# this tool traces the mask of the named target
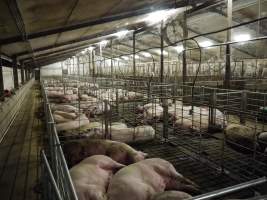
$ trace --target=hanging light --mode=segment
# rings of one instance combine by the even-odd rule
[[[200,46],[205,48],[208,47],[212,46],[213,44],[211,41],[207,40],[205,41],[203,41],[199,43]]]
[[[91,51],[95,49],[95,47],[91,46],[86,49],[89,51]]]
[[[127,61],[129,60],[129,57],[125,56],[124,56],[121,58]]]
[[[102,46],[106,46],[108,43],[108,41],[107,40],[104,40],[99,43],[101,47]]]
[[[175,47],[174,47],[177,52],[180,53],[183,51],[184,51],[184,49],[183,45],[179,45]]]
[[[119,38],[122,38],[126,36],[130,31],[128,30],[124,30],[120,31],[116,33],[114,33],[115,36]]]
[[[233,38],[235,42],[242,42],[249,41],[251,39],[251,35],[249,34],[241,34],[234,36],[234,38]]]
[[[151,57],[151,54],[147,52],[142,52],[139,54],[144,55],[142,56],[149,58],[147,57]]]
[[[154,51],[156,52],[156,53],[160,55],[161,55],[161,51],[162,50],[158,49]],[[164,50],[163,51],[163,55],[168,55],[168,52]]]
[[[175,9],[171,9],[169,10],[161,10],[153,12],[147,15],[144,19],[147,23],[152,24],[158,23],[167,19],[172,15],[178,11]]]

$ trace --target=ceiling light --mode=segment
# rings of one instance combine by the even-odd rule
[[[234,36],[234,41],[239,42],[249,41],[251,38],[252,37],[248,34],[242,34]]]
[[[176,12],[176,9],[172,9],[168,10],[161,10],[153,12],[147,15],[149,16],[145,17],[144,21],[145,21],[152,24],[158,23],[167,19]]]
[[[144,55],[142,56],[149,58],[147,57],[151,57],[151,54],[147,52],[142,52],[139,54]]]
[[[90,52],[91,51],[95,49],[95,47],[91,46],[87,48]]]
[[[108,43],[108,41],[106,40],[104,40],[99,43],[101,46],[106,46]]]
[[[208,41],[204,41],[200,42],[199,43],[200,46],[206,48],[204,47],[209,47],[213,45],[213,43],[212,42],[207,40]]]
[[[139,55],[135,55],[135,59],[139,59],[141,57]]]
[[[155,50],[156,53],[160,55],[161,55],[161,49],[159,49]],[[164,50],[163,51],[163,55],[168,55],[168,52]]]
[[[122,59],[127,60],[129,60],[129,57],[125,56],[123,56]]]
[[[181,45],[177,45],[179,46],[174,47],[177,52],[180,53],[184,51],[184,47]]]
[[[123,30],[121,31],[120,31],[114,34],[116,36],[119,38],[121,38],[128,34],[130,31],[128,30]]]

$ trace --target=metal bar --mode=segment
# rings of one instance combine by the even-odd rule
[[[41,153],[45,166],[46,169],[48,173],[48,176],[55,192],[56,196],[58,200],[63,200],[63,198],[62,198],[58,188],[52,172],[49,164],[45,154],[43,149],[41,152]]]
[[[3,73],[2,64],[0,67],[0,100],[3,101],[4,101],[4,86]]]
[[[187,80],[187,64],[186,55],[186,51],[183,51],[182,58],[182,62],[183,66],[182,70],[182,74],[183,86]],[[188,36],[187,22],[187,18],[185,13],[184,15],[183,18],[183,38],[187,38]],[[183,48],[186,49],[186,39],[183,43]]]
[[[164,51],[164,44],[163,29],[163,22],[162,20],[161,27],[160,40],[161,44],[160,53],[161,53],[160,58],[160,81],[162,84],[164,80],[162,79],[164,79],[163,74],[164,76],[164,53],[163,55]]]
[[[136,57],[135,59],[136,51],[136,35],[134,31],[133,36],[133,75],[135,78],[136,74]]]
[[[226,63],[225,74],[225,78],[224,87],[228,89],[230,88],[231,70],[231,48],[230,44],[227,44],[226,47]],[[232,14],[233,0],[228,0],[227,9],[227,13],[228,27],[231,27],[232,25]],[[227,42],[231,42],[232,30],[230,29],[228,30],[227,31]]]
[[[18,72],[17,59],[13,59],[13,72],[14,84],[14,88],[17,89],[19,88],[18,77]]]
[[[246,182],[233,186],[218,190],[208,193],[191,198],[190,200],[205,200],[207,199],[216,198],[227,194],[235,192],[248,188],[262,184],[267,182],[267,178],[266,177],[262,177],[262,178],[257,179]]]

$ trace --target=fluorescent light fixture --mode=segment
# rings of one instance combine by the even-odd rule
[[[123,56],[122,59],[127,60],[129,60],[129,57],[125,56]]]
[[[108,41],[106,40],[104,40],[99,43],[101,46],[104,46],[108,44]]]
[[[234,41],[237,42],[242,42],[247,41],[251,39],[251,36],[248,34],[240,34],[235,36],[234,37]]]
[[[139,54],[144,55],[142,56],[149,58],[147,57],[151,57],[151,54],[147,52],[142,52]]]
[[[205,41],[199,42],[199,44],[200,46],[205,48],[208,47],[212,46],[213,44],[211,41],[207,40]]]
[[[95,49],[95,47],[91,46],[87,48],[90,52],[91,51]]]
[[[138,59],[141,57],[139,55],[135,55],[135,58]]]
[[[114,34],[116,36],[119,38],[121,38],[127,35],[130,31],[128,30],[123,30],[121,31],[120,31]]]
[[[144,22],[145,21],[152,24],[158,23],[167,19],[177,11],[176,9],[172,9],[168,10],[161,10],[153,12],[149,14],[148,15],[148,16],[144,18]]]
[[[177,52],[180,53],[183,51],[184,51],[184,49],[183,45],[179,45],[175,47],[174,47]]]
[[[158,49],[154,51],[156,52],[156,53],[160,55],[161,55],[161,51],[162,50]],[[164,50],[163,51],[163,55],[168,55],[168,52]]]

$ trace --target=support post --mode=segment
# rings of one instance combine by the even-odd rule
[[[169,118],[168,113],[168,104],[167,99],[163,99],[163,136],[165,140],[168,139],[168,122]]]
[[[226,64],[225,73],[224,88],[228,89],[230,88],[231,70],[231,46],[232,45],[228,44],[226,46]],[[231,27],[232,25],[232,7],[233,3],[232,0],[228,0],[227,12],[228,22],[228,27]],[[227,32],[227,41],[230,42],[231,42],[231,30],[230,28]]]
[[[113,42],[111,39],[111,72],[112,84],[113,82],[114,75],[113,70]]]
[[[24,64],[22,64],[21,69],[21,84],[24,84],[25,81],[24,76]]]
[[[0,100],[3,101],[4,101],[4,86],[3,73],[2,66],[0,66]]]
[[[240,124],[245,124],[245,113],[247,109],[247,92],[245,91],[243,91],[242,94],[241,108],[240,117]]]
[[[164,50],[164,45],[163,30],[163,21],[161,24],[161,32],[160,37],[161,43],[161,47],[160,51],[161,49],[160,62],[160,82],[163,83],[164,79],[163,81],[164,77],[163,78],[164,70],[164,54],[163,56]]]
[[[18,71],[17,60],[15,57],[13,60],[13,71],[14,85],[14,89],[18,89],[19,88],[18,77]]]
[[[136,75],[136,59],[135,54],[136,56],[136,36],[134,31],[133,36],[133,75],[135,79]]]
[[[184,52],[183,50],[182,59],[182,66],[183,64],[182,73],[182,78],[183,84],[184,86],[187,80],[187,66],[186,53],[185,49],[186,51],[186,41],[184,41],[183,44]],[[183,37],[185,40],[188,36],[187,22],[187,18],[185,13],[184,15],[183,20]]]

